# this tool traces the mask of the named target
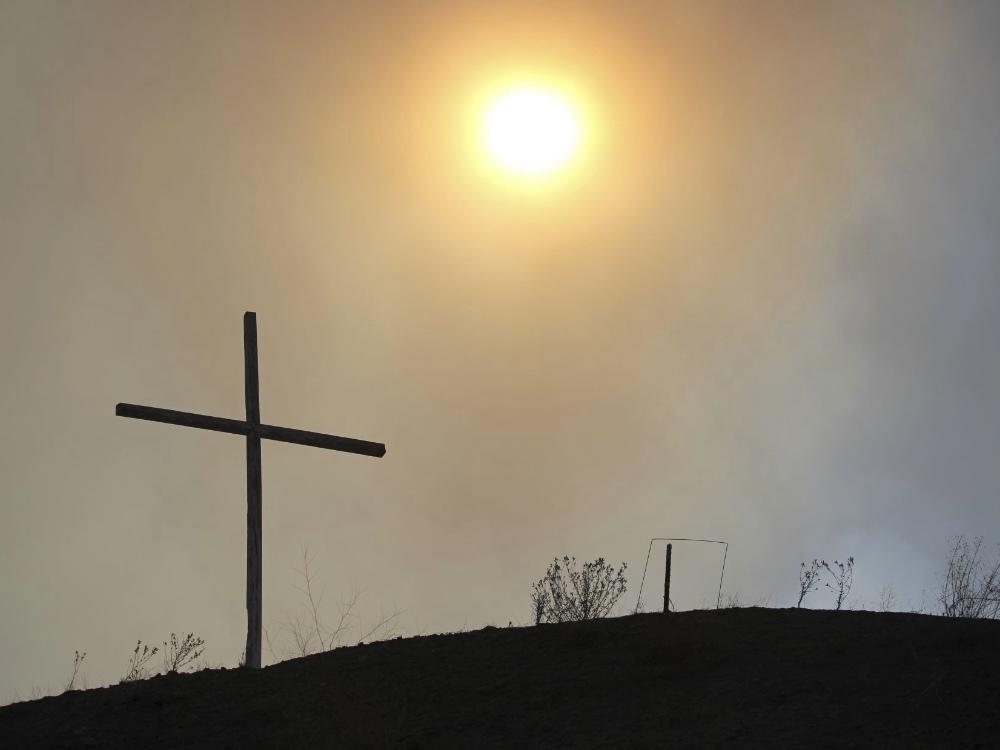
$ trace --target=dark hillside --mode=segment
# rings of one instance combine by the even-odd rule
[[[225,669],[159,677],[144,682],[79,692],[0,708],[1,747],[410,748],[704,747],[711,746],[810,747],[1000,747],[1000,622],[946,619],[912,614],[753,609],[636,615],[600,621],[411,638],[337,650],[272,666],[256,673]]]

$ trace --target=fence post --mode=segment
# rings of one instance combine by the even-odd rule
[[[665,580],[664,587],[663,612],[668,614],[669,610],[669,602],[671,567],[672,544],[668,543],[666,550]]]

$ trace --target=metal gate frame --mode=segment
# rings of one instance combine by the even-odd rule
[[[717,601],[717,610],[721,605],[721,596],[725,567],[728,554],[728,548],[729,544],[727,541],[706,539],[682,538],[651,538],[650,540],[640,588],[638,595],[635,609],[633,614],[637,614],[645,579],[652,548],[653,542],[658,541],[673,542],[677,541],[711,543],[724,544],[724,555],[720,577]]]

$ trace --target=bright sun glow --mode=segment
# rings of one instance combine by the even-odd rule
[[[494,159],[508,170],[529,175],[540,175],[551,171],[564,164],[577,150],[580,138],[579,118],[566,102],[554,93],[535,88],[518,88],[502,94],[489,105],[484,118],[484,134],[486,146]]]

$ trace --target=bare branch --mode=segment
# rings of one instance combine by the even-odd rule
[[[79,669],[87,655],[86,652],[75,651],[74,661],[71,675],[65,687],[65,691],[71,691],[76,689],[76,685]]]
[[[806,595],[817,588],[818,585],[820,562],[814,559],[808,569],[803,561],[800,565],[800,593],[796,607],[801,609],[801,605]],[[825,562],[821,564],[825,565]]]
[[[368,630],[363,632],[358,639],[358,643],[369,642],[372,640],[383,640],[392,637],[392,631],[388,630],[388,626],[399,618],[402,613],[402,610],[397,609],[388,615],[380,611],[380,618],[373,627]],[[371,637],[377,633],[384,628],[387,630],[374,638]]]
[[[832,591],[836,598],[835,610],[840,610],[853,584],[853,578],[854,562],[853,557],[849,557],[846,564],[835,560],[832,567],[823,560],[820,565],[832,579],[831,583],[825,581],[824,586]]]
[[[994,619],[1000,618],[1000,558],[991,564],[982,558],[983,537],[976,537],[970,542],[963,534],[953,540],[947,563],[947,567],[938,597],[943,616]]]
[[[895,591],[891,585],[885,585],[880,592],[880,601],[878,611],[883,612],[893,611],[896,601],[896,596]]]
[[[159,651],[158,647],[150,648],[148,644],[144,645],[141,640],[138,640],[129,663],[128,669],[125,675],[120,681],[121,683],[140,680],[148,678],[150,674],[146,665]]]

